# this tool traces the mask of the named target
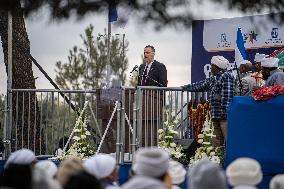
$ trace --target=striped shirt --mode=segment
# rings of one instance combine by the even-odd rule
[[[228,106],[232,99],[234,94],[234,79],[233,75],[229,72],[218,72],[220,73],[216,75],[196,83],[190,84],[185,86],[185,87],[187,91],[198,92],[204,92],[208,91],[209,93],[209,98],[208,100],[211,106],[211,114],[212,118],[218,118],[227,119],[227,110]]]

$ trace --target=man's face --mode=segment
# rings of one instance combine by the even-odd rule
[[[255,67],[257,72],[261,71],[262,70],[261,67],[261,63],[259,62],[255,62]]]
[[[155,52],[151,49],[153,48],[148,47],[146,48],[144,48],[144,59],[147,64],[151,63],[154,59]]]
[[[270,69],[265,67],[262,67],[261,74],[262,72],[262,76],[264,80],[267,80],[270,75]]]
[[[211,73],[213,76],[218,74],[220,70],[221,69],[214,64],[211,64]]]

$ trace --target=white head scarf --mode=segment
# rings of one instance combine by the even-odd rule
[[[183,183],[185,179],[186,171],[181,163],[180,163],[176,161],[170,161],[169,163],[169,167],[168,172],[170,176],[172,179],[172,183],[175,184],[179,185],[179,184]]]
[[[102,179],[107,177],[115,170],[116,166],[116,161],[112,156],[105,154],[100,154],[92,156],[90,159],[89,159],[84,162],[83,165],[86,171],[94,176],[98,179]]]
[[[51,177],[52,179],[56,174],[58,169],[56,165],[52,161],[48,160],[44,160],[37,162],[35,165],[35,167],[42,170],[46,172],[47,176]]]
[[[254,62],[262,62],[260,61],[268,55],[257,53],[255,55]]]
[[[133,164],[133,169],[136,175],[143,175],[156,178],[161,176],[167,172],[169,166],[169,162],[170,158],[168,153],[164,150],[159,148],[154,147],[150,148],[141,148],[136,152],[135,156],[135,160]]]
[[[190,187],[188,188],[197,189],[208,189],[206,188],[215,189],[226,189],[227,187],[226,183],[226,179],[224,171],[215,163],[212,162],[207,159],[203,159],[198,162],[194,165],[190,171],[189,177],[189,181]]]
[[[141,175],[136,175],[127,182],[121,187],[124,189],[158,189],[167,189],[167,188],[163,182],[159,180],[154,178]]]
[[[21,149],[12,153],[8,158],[4,167],[6,168],[11,164],[15,164],[26,165],[30,164],[35,161],[36,161],[36,157],[33,151],[32,151],[28,149]]]
[[[240,64],[240,65],[244,64],[248,64],[252,65],[252,63],[248,60],[243,60]]]
[[[278,58],[270,57],[269,58],[265,58],[261,60],[261,66],[264,67],[270,68],[273,67],[278,67],[279,58],[278,60]]]
[[[271,179],[270,183],[270,187],[268,188],[273,189],[284,189],[284,174],[280,174],[275,176]]]
[[[262,178],[262,172],[260,164],[255,160],[251,158],[238,158],[229,165],[226,170],[226,174],[228,178],[228,182],[233,186],[243,185],[247,185],[254,186],[261,182]]]
[[[225,58],[222,56],[213,56],[211,59],[211,64],[213,64],[222,69],[227,69],[229,66],[229,61]]]

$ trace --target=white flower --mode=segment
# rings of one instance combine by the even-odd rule
[[[212,143],[208,142],[203,142],[204,145],[210,145]]]
[[[174,143],[170,143],[170,147],[175,148],[176,146],[176,144]]]
[[[86,131],[85,134],[86,135],[90,136],[92,134],[88,131]]]
[[[158,132],[160,134],[164,132],[164,130],[163,129],[159,129]]]
[[[86,139],[86,135],[81,135],[82,140],[83,139]]]
[[[81,132],[81,130],[79,129],[74,129],[74,132]]]
[[[203,142],[203,139],[199,139],[197,142],[200,144],[204,143]]]
[[[215,154],[215,152],[210,152],[210,156],[214,156]]]
[[[198,134],[198,138],[201,139],[205,136],[202,134]]]
[[[174,130],[169,130],[170,133],[174,134],[178,134],[178,132]]]
[[[176,119],[172,122],[176,125],[180,122],[178,121],[180,120]]]
[[[163,123],[167,126],[168,124],[168,120]]]
[[[165,136],[166,139],[172,139],[174,137],[170,136]]]
[[[74,135],[73,140],[78,141],[80,140],[80,137],[76,136],[75,137]]]

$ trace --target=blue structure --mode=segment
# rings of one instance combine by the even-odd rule
[[[255,159],[260,162],[264,176],[263,181],[258,188],[265,189],[269,188],[269,182],[272,177],[277,174],[284,173],[284,154],[283,139],[284,129],[283,125],[284,107],[284,96],[275,97],[268,101],[254,101],[253,97],[246,96],[248,97],[234,97],[232,102],[228,110],[228,136],[226,150],[226,165],[227,165],[237,158],[242,157],[250,157]]]

